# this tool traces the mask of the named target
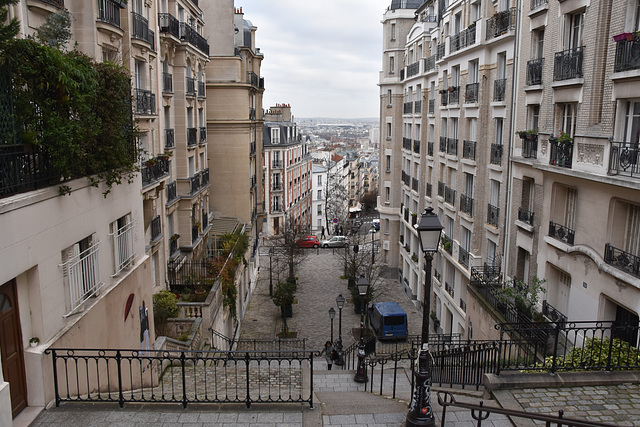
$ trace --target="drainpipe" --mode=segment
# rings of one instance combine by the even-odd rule
[[[511,165],[511,155],[514,150],[515,140],[513,126],[515,121],[518,99],[517,92],[519,80],[519,62],[521,41],[520,39],[523,9],[522,4],[522,0],[517,0],[516,5],[516,29],[514,42],[513,63],[513,73],[511,97],[511,108],[509,120],[509,140],[507,154],[508,161],[507,164],[507,191],[505,199],[504,230],[503,246],[502,248],[504,269],[503,276],[506,279],[509,266],[509,256],[508,251],[512,221],[508,221],[510,209],[513,201],[512,187],[513,173]]]

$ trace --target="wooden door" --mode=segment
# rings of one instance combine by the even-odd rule
[[[10,384],[10,391],[12,411],[13,417],[17,416],[19,412],[27,406],[26,382],[21,332],[17,302],[15,279],[0,287],[0,348],[3,378]]]

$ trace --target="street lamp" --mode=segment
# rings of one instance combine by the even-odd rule
[[[331,307],[328,312],[329,312],[329,316],[331,321],[331,341],[333,344],[333,320],[335,316],[335,309],[332,307]]]
[[[269,283],[269,296],[272,297],[273,295],[273,290],[272,271],[272,260],[273,248],[269,248],[270,269],[269,274],[270,272]]]
[[[362,274],[357,282],[358,293],[359,293],[362,304],[360,326],[360,341],[358,349],[358,364],[354,379],[355,382],[364,383],[368,381],[366,370],[365,359],[364,329],[364,314],[366,310],[365,305],[365,301],[369,286],[368,280]]]
[[[336,299],[336,303],[339,311],[339,332],[337,344],[336,349],[338,353],[338,360],[334,363],[339,366],[343,366],[344,362],[342,350],[341,325],[342,321],[342,315],[341,313],[346,300],[340,293]]]
[[[433,255],[438,249],[441,232],[443,228],[436,214],[433,213],[433,208],[427,206],[417,227],[420,240],[421,247],[425,257],[425,273],[424,294],[421,345],[418,364],[418,369],[413,371],[415,388],[413,392],[409,412],[406,417],[406,426],[435,426],[435,420],[431,405],[430,394],[431,376],[430,365],[431,357],[428,346],[429,336],[429,319],[431,284],[431,274]]]

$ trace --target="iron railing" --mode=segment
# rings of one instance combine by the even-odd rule
[[[456,138],[447,138],[447,154],[454,156],[458,156],[458,139]]]
[[[212,329],[211,332],[211,347],[216,350],[221,351],[273,352],[306,352],[306,338],[285,338],[263,339],[240,339],[230,338]]]
[[[464,194],[460,194],[460,210],[464,213],[472,217],[473,215],[473,198],[470,197]]]
[[[161,219],[159,215],[155,217],[154,217],[151,222],[151,241],[153,241],[162,235]]]
[[[177,185],[175,181],[168,184],[167,185],[167,203],[169,203],[177,199]]]
[[[450,92],[446,89],[444,90],[440,90],[441,100],[441,106],[445,106],[448,105],[449,93]]]
[[[450,204],[451,206],[455,206],[456,193],[455,189],[448,186],[446,186],[445,189],[445,196],[444,198],[446,203]]]
[[[518,220],[532,226],[534,225],[534,213],[527,210],[519,206],[518,211]]]
[[[449,98],[448,100],[450,104],[457,104],[459,103],[460,93],[460,86],[453,86],[449,88]]]
[[[412,190],[418,192],[419,192],[419,183],[418,179],[414,178],[412,178],[411,185]]]
[[[187,146],[193,146],[197,144],[197,128],[193,127],[189,127],[191,128],[187,128]]]
[[[403,137],[403,149],[410,150],[411,150],[411,138]]]
[[[413,143],[413,152],[419,154],[420,152],[420,147],[421,145],[419,140],[414,140]]]
[[[417,114],[421,113],[422,111],[422,101],[420,100],[418,100],[414,102],[414,113]]]
[[[443,43],[439,43],[436,48],[436,60],[439,60],[443,58],[445,54],[445,44]]]
[[[554,62],[554,81],[559,81],[568,79],[579,78],[583,77],[583,55],[584,47],[577,47],[555,53]]]
[[[454,35],[450,36],[450,53],[456,52],[468,46],[475,44],[476,38],[475,39],[476,34],[475,27],[469,29],[465,29]]]
[[[144,188],[145,187],[152,184],[169,175],[170,167],[170,163],[168,157],[162,156],[157,156],[159,157],[152,158],[146,161],[141,167],[142,184]]]
[[[534,137],[523,138],[522,156],[525,158],[537,158],[538,139],[537,135]]]
[[[547,4],[548,4],[548,0],[531,0],[531,10],[534,10]]]
[[[504,145],[498,144],[491,144],[490,162],[491,164],[500,165],[502,164],[503,146]]]
[[[62,9],[64,8],[64,0],[40,0],[43,2]]]
[[[619,175],[634,178],[640,178],[640,146],[637,144],[632,144],[628,142],[612,142],[610,144],[610,152],[608,170],[608,175]]]
[[[149,27],[149,23],[147,19],[141,15],[134,12],[132,12],[133,27],[132,36],[133,38],[145,41],[151,45],[151,50],[155,52],[155,44],[154,33]]]
[[[4,197],[20,193],[50,186],[60,181],[60,175],[56,174],[52,165],[46,148],[42,146],[37,146],[30,144],[23,145],[4,145],[0,146],[0,197]]]
[[[557,138],[549,137],[550,149],[550,159],[549,164],[555,166],[572,169],[573,147],[573,142],[558,142]]]
[[[458,261],[459,261],[461,265],[468,269],[469,265],[469,251],[460,246],[459,249]]]
[[[468,159],[475,160],[476,152],[476,141],[463,140],[463,158]]]
[[[165,149],[171,149],[175,148],[175,130],[173,129],[165,129]]]
[[[435,110],[435,99],[429,99],[428,102],[428,113],[430,114],[434,114]]]
[[[121,8],[114,1],[110,0],[98,0],[98,21],[105,22],[114,25],[120,28],[121,20],[120,16],[120,12]]]
[[[242,352],[154,350],[48,349],[52,357],[56,407],[63,402],[116,402],[122,407],[127,403],[178,403],[185,409],[189,403],[244,403],[248,409],[252,403],[309,403],[313,409],[313,352],[288,352],[260,351]],[[308,363],[311,368],[308,375],[303,367]]]
[[[135,89],[135,96],[136,102],[135,111],[137,114],[154,115],[156,114],[156,95],[149,90],[141,89]]]
[[[158,21],[159,31],[161,34],[166,33],[174,36],[179,39],[180,33],[180,23],[177,18],[172,15],[168,13],[158,13]]]
[[[498,12],[486,20],[486,40],[498,37],[510,31],[515,29],[517,15],[516,8],[510,8],[510,9]]]
[[[604,258],[605,262],[619,269],[636,277],[640,277],[640,256],[635,255],[617,248],[608,243],[605,246]]]
[[[202,143],[206,143],[207,141],[207,128],[205,127],[200,127],[199,130],[199,142]]]
[[[439,197],[443,197],[444,199],[445,186],[444,182],[440,181],[438,183],[437,194]]]
[[[504,101],[505,99],[506,87],[507,78],[501,78],[503,79],[498,79],[494,81],[494,88],[493,101]]]
[[[553,322],[556,323],[560,323],[560,327],[565,327],[564,326],[568,320],[567,316],[566,316],[561,312],[550,304],[549,304],[547,300],[544,300],[542,306],[542,314]]]
[[[191,96],[195,96],[196,94],[196,84],[195,78],[191,77],[186,77],[186,95]]]
[[[625,40],[623,39],[616,42],[615,62],[614,69],[615,72],[621,72],[640,68],[640,38],[637,33],[630,33]]]
[[[499,225],[499,208],[490,204],[488,204],[487,215],[487,223],[496,227],[500,226]]]
[[[406,77],[408,78],[413,76],[419,74],[419,61],[417,62],[415,62],[407,66]]]
[[[201,51],[207,55],[209,55],[209,46],[207,40],[203,36],[198,33],[196,29],[189,24],[182,22],[180,25],[180,39],[187,42]]]
[[[549,224],[549,236],[561,241],[567,244],[572,246],[574,243],[575,231],[567,227],[557,223],[550,221]]]
[[[403,106],[403,113],[406,114],[412,114],[413,112],[413,102],[405,102]]]
[[[197,94],[198,98],[206,98],[206,86],[204,81],[198,81],[197,83],[198,89]]]
[[[163,92],[166,93],[173,93],[172,74],[170,73],[163,72]]]
[[[447,149],[447,137],[443,136],[440,136],[440,138],[439,151],[444,153]]]
[[[465,90],[465,103],[474,103],[478,102],[479,88],[479,83],[475,82],[477,83],[471,83],[466,85]]]
[[[436,56],[435,54],[423,59],[424,65],[423,63],[424,72],[427,72],[435,69]]]
[[[539,58],[527,61],[526,78],[526,84],[529,86],[542,84],[542,77],[544,58]]]
[[[176,234],[176,235],[171,236],[170,241],[169,250],[170,256],[174,254],[178,251],[178,243],[179,235]]]
[[[432,184],[430,183],[426,183],[426,195],[427,197],[431,197],[432,195]]]

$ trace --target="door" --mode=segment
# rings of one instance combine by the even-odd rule
[[[12,417],[17,416],[19,412],[27,406],[26,382],[21,332],[17,302],[15,281],[13,280],[0,287],[0,341],[2,372],[5,381],[9,382],[12,411]]]

